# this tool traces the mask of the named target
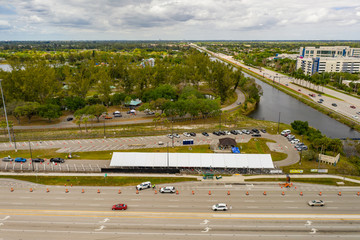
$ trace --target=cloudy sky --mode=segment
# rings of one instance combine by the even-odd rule
[[[360,0],[0,0],[0,40],[160,40],[252,40],[360,40]]]

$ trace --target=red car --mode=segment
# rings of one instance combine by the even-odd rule
[[[298,89],[299,93],[301,90],[302,89]]]
[[[103,118],[108,119],[112,119],[112,117],[110,116],[106,116]]]
[[[112,210],[126,210],[127,209],[127,205],[125,204],[117,204],[112,206]]]
[[[357,108],[353,105],[352,105],[349,107],[354,109]]]

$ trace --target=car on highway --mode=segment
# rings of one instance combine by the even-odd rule
[[[350,108],[355,109],[357,108],[353,105],[351,105]]]
[[[206,132],[203,132],[202,135],[208,137],[210,135]]]
[[[213,211],[227,211],[228,209],[227,204],[223,203],[220,203],[213,205],[212,208]]]
[[[52,158],[51,157],[50,162],[57,163],[63,163],[66,161],[62,158]]]
[[[112,206],[112,210],[126,210],[127,209],[127,205],[125,204],[117,204]]]
[[[24,158],[21,157],[17,157],[13,160],[16,162],[25,162],[28,161]]]
[[[138,190],[141,190],[146,189],[151,187],[151,182],[147,181],[149,182],[144,182],[136,186],[137,191]]]
[[[336,103],[332,103],[332,106],[337,107],[337,104]]]
[[[323,206],[326,204],[321,200],[311,200],[313,201],[309,201],[308,204],[310,206]]]
[[[34,158],[30,160],[33,162],[44,162],[44,159],[40,158]]]
[[[298,89],[299,92],[301,92],[301,89]]]
[[[311,94],[310,92],[309,96],[313,97],[317,96],[315,94]]]
[[[161,193],[175,193],[176,189],[175,191],[175,187],[171,186],[167,186],[165,187],[161,187],[159,191]]]
[[[1,160],[5,162],[11,162],[15,160],[9,156],[7,157],[5,157]]]

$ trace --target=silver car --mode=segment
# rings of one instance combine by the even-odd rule
[[[9,157],[5,157],[1,160],[5,162],[10,162],[14,161],[14,159],[8,156]]]
[[[321,200],[311,200],[313,201],[309,201],[308,204],[310,206],[324,206],[325,205],[323,201]]]

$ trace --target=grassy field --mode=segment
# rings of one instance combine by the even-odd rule
[[[197,178],[183,177],[105,177],[101,177],[69,176],[18,176],[13,175],[9,176],[0,176],[0,178],[9,178],[41,184],[46,185],[65,185],[82,186],[134,186],[146,181],[149,181],[153,184],[167,184],[180,182],[191,181],[197,181]]]
[[[345,186],[360,186],[360,184],[351,182],[349,181],[344,181],[339,179],[327,178],[291,178],[291,182],[306,183],[313,184],[332,185],[337,186],[337,182],[344,182]],[[256,179],[250,179],[244,180],[247,182],[279,182],[284,183],[286,182],[286,178],[260,178]]]
[[[240,149],[241,153],[248,153],[267,154],[271,154],[273,162],[274,161],[279,161],[284,159],[288,156],[287,155],[286,153],[276,152],[270,151],[269,147],[266,144],[266,142],[276,142],[274,141],[269,139],[261,138],[253,138],[247,143],[242,143],[237,145]]]

